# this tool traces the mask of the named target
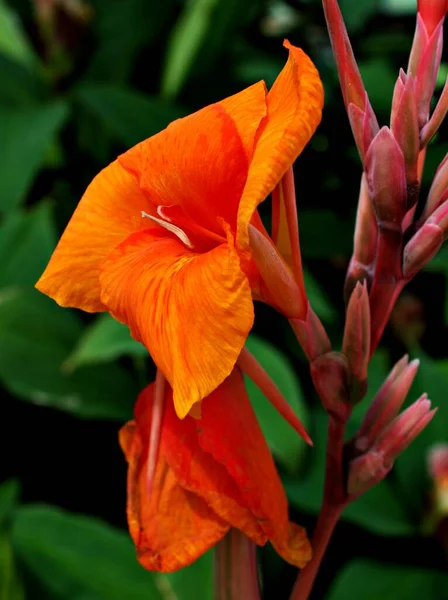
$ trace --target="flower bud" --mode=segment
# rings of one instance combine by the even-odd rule
[[[448,444],[440,444],[431,448],[428,457],[428,465],[429,471],[434,483],[434,498],[435,510],[439,516],[448,516]]]
[[[440,227],[426,222],[417,232],[405,246],[403,254],[403,277],[407,279],[412,277],[416,274],[436,255],[443,243],[443,233]]]
[[[418,5],[417,9],[422,18],[424,24],[429,37],[436,27],[445,16],[448,10],[448,0],[418,0]]]
[[[261,290],[261,294],[263,299],[277,308],[287,317],[303,319],[306,315],[307,305],[307,300],[304,289],[300,289],[290,269],[271,240],[252,225],[249,225],[249,235],[252,257],[260,274],[267,293]]]
[[[342,422],[346,422],[351,412],[349,388],[349,365],[346,357],[340,353],[334,352],[330,352],[319,357],[311,363],[310,368],[312,379],[316,390],[326,410],[336,419]]]
[[[399,99],[393,103],[391,115],[391,130],[403,153],[405,162],[408,185],[418,181],[418,174],[417,169],[419,149],[420,144],[419,137],[419,129],[414,80],[412,76],[407,77],[403,74],[406,79],[404,86],[399,76],[402,88],[397,89],[400,95]]]
[[[350,390],[352,403],[356,403],[364,397],[367,389],[367,371],[370,355],[370,313],[369,300],[366,282],[361,283],[359,281],[352,293],[347,308],[342,350],[348,360],[350,376]]]
[[[410,389],[418,369],[419,364],[419,360],[414,360],[409,363],[407,354],[397,362],[375,396],[365,416],[360,429],[356,436],[356,447],[360,450],[364,450],[372,445],[374,441],[379,434],[391,421],[398,413],[402,406]]]
[[[443,32],[442,23],[440,23],[431,36],[418,65],[416,76],[416,96],[419,124],[421,128],[427,123],[429,115],[430,103],[434,92],[436,80],[441,60],[443,40]]]
[[[448,153],[439,165],[432,183],[423,212],[422,217],[424,219],[428,218],[440,204],[444,195],[448,190]]]
[[[366,155],[365,168],[368,191],[378,220],[384,224],[388,224],[398,228],[406,213],[407,207],[407,193],[405,163],[403,154],[389,127],[383,127],[373,140]]]
[[[420,142],[421,148],[424,148],[431,140],[441,125],[448,111],[448,79],[447,77],[442,92],[432,115],[429,121],[423,128],[421,132],[421,138]]]

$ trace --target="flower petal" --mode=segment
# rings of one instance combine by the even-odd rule
[[[142,226],[141,210],[151,212],[151,206],[144,193],[140,190],[137,179],[115,161],[97,175],[87,189],[60,240],[45,271],[36,285],[37,289],[55,299],[60,305],[75,307],[89,312],[104,311],[105,308],[100,299],[100,288],[98,278],[100,267],[107,255],[122,241]]]
[[[157,365],[162,371],[174,390],[174,401],[178,416],[183,418],[195,403],[200,401],[216,388],[231,372],[253,324],[253,305],[247,276],[241,271],[239,258],[231,240],[203,254],[196,254],[188,249],[173,235],[152,229],[134,234],[114,250],[105,262],[101,271],[102,301],[115,318],[128,324],[134,337],[145,344]]]
[[[145,406],[146,414],[142,421],[128,423],[120,430],[120,442],[129,464],[128,473],[128,487],[127,512],[130,534],[135,544],[139,561],[148,570],[167,572],[174,571],[190,564],[215,544],[227,533],[229,526],[210,509],[204,500],[180,486],[161,452],[159,454],[150,497],[148,497],[146,476],[149,430],[153,384],[140,395],[138,403]]]
[[[231,375],[211,394],[202,402],[202,419],[195,420],[190,417],[181,422],[176,416],[168,398],[163,428],[163,452],[178,481],[181,485],[204,499],[213,511],[232,526],[241,530],[258,544],[263,544],[269,539],[286,561],[301,567],[310,559],[311,553],[309,541],[303,528],[289,523],[287,499],[272,458],[245,391],[242,375],[236,368]]]
[[[257,140],[246,183],[238,211],[238,222],[237,245],[243,248],[248,247],[248,225],[258,204],[265,199],[278,183],[287,170],[296,159],[310,139],[320,121],[323,102],[323,88],[317,71],[313,63],[303,51],[291,45],[286,40],[285,45],[289,50],[288,61],[267,96],[267,115],[257,134]]]
[[[223,234],[222,219],[235,228],[239,201],[246,181],[249,161],[252,155],[255,135],[261,120],[266,112],[265,89],[261,82],[220,103],[211,105],[189,116],[171,123],[165,130],[139,144],[121,156],[118,161],[130,172],[134,173],[153,203],[158,206],[179,205],[188,217],[210,231]]]

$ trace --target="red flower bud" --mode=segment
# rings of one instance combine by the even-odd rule
[[[403,154],[389,127],[383,127],[373,140],[366,155],[365,169],[369,194],[378,220],[384,224],[392,225],[397,228],[401,226],[401,222],[406,212],[407,206],[407,193],[405,163]]]
[[[448,0],[418,0],[418,12],[421,16],[427,30],[429,37],[436,27],[445,16],[448,10]]]

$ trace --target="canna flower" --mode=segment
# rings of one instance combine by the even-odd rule
[[[238,529],[259,546],[270,541],[281,556],[291,564],[301,567],[311,558],[311,548],[305,532],[301,527],[289,522],[286,497],[272,458],[249,401],[239,369],[235,368],[227,379],[203,402],[199,419],[189,415],[182,421],[175,413],[171,388],[165,387],[165,404],[160,430],[160,441],[154,470],[148,467],[149,445],[157,393],[153,383],[140,394],[135,407],[135,420],[125,424],[120,433],[120,442],[129,464],[128,475],[128,521],[131,535],[136,546],[139,562],[149,570],[170,572],[188,565],[223,538],[231,528]],[[151,479],[148,483],[148,471]]]
[[[303,319],[307,308],[306,299],[295,284],[292,273],[262,226],[256,209],[280,181],[311,137],[320,121],[324,90],[314,65],[302,51],[285,42],[290,54],[286,65],[268,94],[262,81],[235,95],[172,123],[167,129],[132,148],[97,175],[86,191],[37,286],[39,290],[55,299],[60,305],[75,307],[89,312],[108,311],[118,320],[128,325],[134,338],[143,342],[172,387],[176,413],[183,419],[192,407],[216,389],[232,371],[253,323],[253,299],[268,301],[290,317]],[[274,294],[280,288],[285,294]]]

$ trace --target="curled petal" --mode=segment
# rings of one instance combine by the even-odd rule
[[[289,49],[289,57],[287,63],[269,92],[267,98],[267,115],[260,126],[253,156],[238,212],[237,245],[246,249],[249,245],[248,226],[258,204],[263,201],[275,187],[306,145],[320,122],[323,103],[323,88],[317,71],[311,60],[299,49],[285,42],[285,46]]]
[[[144,343],[156,363],[172,386],[177,414],[183,419],[195,403],[200,401],[216,388],[231,372],[253,324],[253,305],[247,276],[241,271],[239,258],[230,239],[228,244],[223,244],[204,254],[196,254],[188,249],[173,235],[153,229],[132,235],[112,252],[104,264],[101,273],[102,301],[114,317],[128,325],[134,338]]]
[[[88,187],[59,242],[45,271],[36,285],[37,289],[53,298],[60,305],[78,308],[88,312],[102,311],[107,310],[100,298],[99,271],[104,260],[115,247],[132,233],[139,230],[144,224],[141,215],[141,211],[152,212],[151,204],[140,188],[137,179],[123,168],[116,160],[99,173]]]
[[[131,421],[120,430],[120,442],[129,464],[128,471],[128,483],[127,514],[130,533],[136,547],[138,559],[145,568],[152,571],[171,572],[187,566],[222,539],[229,529],[228,525],[214,513],[200,497],[186,490],[180,485],[162,452],[159,455],[154,475],[151,495],[148,496],[146,476],[147,468],[147,440],[150,426]],[[141,395],[139,402],[146,405],[150,414],[152,389],[150,385]]]

